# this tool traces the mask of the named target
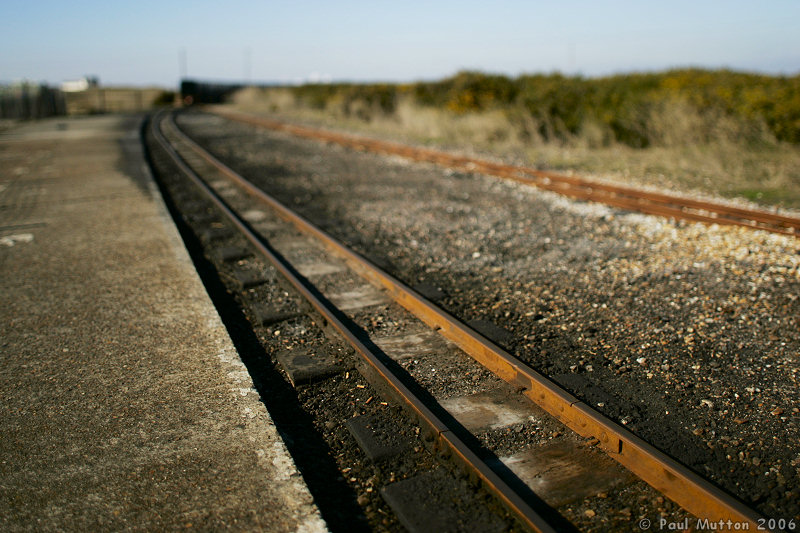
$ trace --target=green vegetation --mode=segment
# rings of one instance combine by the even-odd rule
[[[249,88],[234,95],[233,104],[249,111],[267,112],[284,118],[415,143],[488,154],[543,168],[577,171],[626,183],[652,185],[675,190],[694,190],[748,199],[765,204],[800,208],[800,76],[780,77],[737,72],[688,69],[656,73],[640,73],[598,78],[569,77],[558,74],[521,76],[517,78],[466,71],[440,81],[408,84],[312,84],[293,87]]]
[[[442,81],[404,85],[369,85],[347,84],[306,85],[290,88],[296,99],[315,110],[336,108],[345,116],[353,116],[369,122],[377,115],[389,116],[396,112],[399,97],[409,95],[417,105],[434,107],[458,114],[502,110],[518,125],[535,125],[532,131],[522,131],[523,135],[536,136],[548,141],[570,141],[587,135],[592,143],[610,144],[619,143],[636,148],[715,141],[721,139],[752,143],[781,141],[795,144],[800,143],[800,76],[780,77],[724,71],[678,70],[655,74],[633,74],[594,79],[554,75],[529,75],[516,78],[472,72],[463,72]]]

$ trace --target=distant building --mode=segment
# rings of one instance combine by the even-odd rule
[[[79,92],[87,90],[91,88],[95,88],[99,86],[99,78],[95,76],[86,76],[78,80],[72,80],[64,81],[61,85],[61,90],[64,92]]]

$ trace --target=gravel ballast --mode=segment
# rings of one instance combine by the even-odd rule
[[[631,430],[772,518],[800,518],[800,432],[798,428],[798,354],[800,319],[800,240],[746,229],[676,222],[568,199],[500,179],[352,151],[233,123],[210,115],[190,113],[179,118],[181,126],[224,161],[283,202],[368,257],[378,257],[385,268],[410,285],[435,286],[444,294],[439,305],[465,321],[486,320],[510,332],[504,348]]]

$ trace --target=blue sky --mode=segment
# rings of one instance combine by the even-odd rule
[[[789,74],[800,74],[800,0],[738,1],[673,0],[668,2],[622,0],[512,1],[356,1],[325,2],[318,0],[247,2],[240,0],[193,1],[3,0],[0,10],[0,82],[27,79],[55,84],[87,74],[98,75],[102,84],[175,86],[184,70],[189,77],[225,81],[304,81],[310,79],[368,81],[408,81],[443,78],[465,68],[509,75],[556,71],[587,76],[691,66]]]

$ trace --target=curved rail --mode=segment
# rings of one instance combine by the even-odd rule
[[[432,303],[412,289],[374,265],[283,205],[211,155],[179,130],[175,124],[176,132],[193,151],[250,194],[276,211],[281,218],[290,222],[302,232],[314,236],[327,248],[345,260],[352,268],[374,284],[380,286],[399,304],[414,314],[503,380],[515,386],[532,401],[581,436],[596,438],[607,455],[621,464],[644,481],[694,515],[713,522],[719,521],[746,524],[754,530],[758,529],[760,515],[746,505],[576,398],[565,390]],[[450,432],[438,430],[442,436]]]
[[[232,120],[286,132],[296,136],[329,142],[356,149],[401,156],[417,161],[431,162],[447,167],[479,172],[516,181],[578,199],[597,202],[616,207],[671,218],[695,221],[710,224],[735,225],[800,237],[800,218],[782,215],[761,210],[736,207],[723,204],[593,181],[582,178],[520,166],[497,163],[481,159],[454,155],[445,152],[296,125],[238,112],[216,108],[214,113]]]
[[[275,254],[250,228],[183,160],[173,148],[158,126],[153,129],[155,138],[184,174],[188,176],[225,215],[260,253],[275,267],[324,319],[340,333],[378,376],[382,379],[392,395],[404,402],[407,408],[427,427],[428,433],[434,437],[439,449],[450,452],[507,505],[522,522],[534,531],[543,532],[555,532],[548,522],[543,518],[515,491],[480,458],[386,366],[379,355],[368,346],[339,318],[331,304],[319,298],[316,293],[308,288],[303,280],[283,258]],[[260,191],[230,170],[227,175],[251,193]],[[290,212],[270,198],[267,202],[283,216]],[[183,140],[196,149],[203,150],[186,136]]]

